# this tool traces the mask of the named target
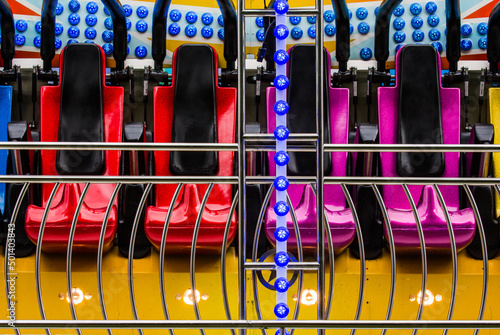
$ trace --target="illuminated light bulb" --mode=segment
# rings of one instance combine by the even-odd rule
[[[275,286],[276,291],[281,292],[285,292],[287,291],[289,287],[289,283],[287,279],[283,277],[279,277],[281,278],[277,278],[274,283],[274,288]]]
[[[187,289],[184,293],[182,298],[184,302],[185,303],[189,305],[194,305],[193,294],[193,293],[192,289]],[[200,292],[197,290],[195,290],[195,294],[194,294],[197,304],[200,300]]]
[[[282,40],[287,38],[289,34],[289,31],[286,25],[280,24],[281,25],[277,25],[274,30],[274,34],[277,39]]]
[[[289,211],[289,207],[287,203],[283,201],[280,201],[275,204],[274,209],[275,213],[279,216],[283,216],[287,215]]]
[[[277,115],[285,115],[289,110],[289,106],[287,102],[283,100],[279,100],[275,103],[274,108],[274,110]]]
[[[288,163],[289,159],[289,155],[285,152],[283,151],[279,151],[274,155],[274,159],[275,163],[279,166],[284,166]]]
[[[288,229],[285,227],[278,227],[274,232],[274,236],[278,242],[283,242],[287,240],[288,239],[290,234],[289,233]]]
[[[288,306],[284,303],[279,303],[275,306],[274,311],[275,315],[279,318],[283,318],[287,316],[289,312],[289,310]]]
[[[288,179],[284,176],[278,176],[274,181],[274,187],[279,191],[284,191],[288,188],[289,184],[289,183]]]
[[[279,0],[275,2],[274,7],[276,13],[280,15],[286,14],[289,8],[288,2],[285,0]]]
[[[96,37],[97,33],[95,29],[90,27],[86,29],[84,33],[85,33],[85,37],[88,39],[94,39]]]
[[[275,255],[274,260],[276,265],[282,267],[286,266],[289,263],[290,259],[287,253],[282,251],[280,252],[279,252]]]
[[[289,59],[289,55],[288,54],[285,50],[281,49],[282,50],[277,50],[274,55],[274,61],[279,65],[283,65],[287,63]]]
[[[312,305],[316,304],[318,296],[316,291],[312,289],[304,289],[302,292],[300,300],[301,304],[308,306],[312,306]]]
[[[289,85],[289,81],[287,77],[283,75],[278,75],[274,80],[274,86],[279,90],[283,90],[287,89]]]

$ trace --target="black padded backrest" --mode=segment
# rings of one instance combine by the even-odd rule
[[[207,45],[183,45],[178,48],[177,53],[174,83],[175,87],[173,108],[172,143],[217,143],[217,115],[215,90],[216,88],[215,57],[213,49]],[[215,175],[218,171],[218,152],[189,152],[171,151],[169,164],[170,172],[175,175]]]
[[[289,111],[287,114],[287,126],[291,133],[317,133],[316,112],[316,47],[313,45],[296,45],[290,49],[289,68],[289,78],[290,82],[288,90],[288,95]],[[316,153],[310,152],[289,152],[290,157],[287,171],[289,175],[315,176],[317,172],[316,161]],[[325,66],[324,101],[324,121],[325,143],[331,143],[330,130],[328,87],[327,81],[328,75],[327,69]],[[332,167],[331,154],[325,153],[324,165],[325,175],[330,175]],[[329,54],[325,51],[325,63]]]
[[[443,144],[443,135],[440,96],[440,77],[437,52],[431,45],[410,45],[404,47],[401,51],[399,63],[399,103],[398,126],[398,144]],[[407,177],[423,177],[440,176],[444,172],[445,164],[443,153],[430,153],[418,152],[412,153],[405,152],[397,154],[397,171],[399,175]]]
[[[61,104],[60,108],[58,142],[104,142],[103,88],[101,51],[98,46],[93,44],[71,44],[65,48],[63,55],[63,67],[61,73]],[[57,152],[56,163],[56,168],[59,174],[84,175],[96,175],[103,174],[105,170],[105,156],[103,151],[90,151],[62,150]]]

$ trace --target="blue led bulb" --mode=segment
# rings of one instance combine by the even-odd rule
[[[279,328],[275,333],[275,335],[282,335],[281,332],[281,331]],[[285,334],[283,335],[290,335],[290,332],[289,331],[285,329]]]
[[[126,18],[126,26],[127,30],[130,30],[132,26],[132,23],[130,19],[128,18]]]
[[[431,29],[428,34],[429,37],[431,41],[436,41],[440,39],[441,35],[441,33],[436,29]]]
[[[274,86],[279,90],[283,90],[287,89],[289,85],[289,81],[287,77],[283,75],[279,75],[275,77],[274,82]]]
[[[349,20],[350,19],[352,19],[353,14],[351,9],[348,9]]]
[[[68,21],[71,25],[75,25],[79,24],[80,20],[80,16],[76,13],[73,13],[68,16]]]
[[[300,23],[301,21],[301,17],[299,16],[292,16],[288,18],[290,19],[289,20],[291,24],[296,25]]]
[[[60,23],[55,23],[55,27],[54,31],[56,36],[58,36],[62,34],[64,30],[64,29],[63,25]]]
[[[217,20],[218,24],[222,27],[224,26],[224,22],[223,17],[222,15],[219,15]]]
[[[89,26],[95,26],[97,22],[97,16],[93,14],[88,14],[85,19],[86,24]]]
[[[274,288],[275,286],[276,291],[281,292],[285,292],[287,291],[289,287],[289,283],[287,279],[283,277],[279,277],[281,278],[277,278],[274,283]]]
[[[396,30],[402,30],[405,26],[405,20],[399,17],[398,17],[393,21],[393,25]]]
[[[90,27],[88,29],[87,27],[84,33],[86,38],[89,39],[94,39],[96,37],[97,33],[95,29]]]
[[[274,61],[279,65],[283,65],[287,63],[289,59],[289,55],[288,54],[285,50],[281,49],[282,50],[277,50],[274,55]]]
[[[34,47],[40,48],[41,46],[41,38],[40,36],[36,36],[33,41],[33,44],[36,46]]]
[[[423,32],[423,31],[416,29],[418,30],[414,30],[412,34],[412,37],[415,42],[420,42],[424,39],[425,35]]]
[[[324,20],[329,23],[334,21],[333,20],[335,19],[335,15],[333,11],[331,10],[327,10],[326,12],[325,10],[323,17],[324,15]]]
[[[303,30],[299,27],[293,27],[291,31],[291,37],[294,39],[300,39],[303,35]]]
[[[196,35],[197,31],[197,29],[194,25],[190,24],[185,27],[185,33],[188,37],[192,37]]]
[[[256,17],[255,19],[255,23],[259,28],[263,28],[263,17]]]
[[[368,10],[364,7],[359,7],[356,11],[356,16],[359,20],[363,20],[367,18],[368,14]]]
[[[478,42],[478,44],[479,48],[483,50],[487,49],[487,37],[481,37]]]
[[[179,34],[181,29],[179,25],[176,23],[171,23],[168,28],[168,31],[170,35],[174,36]]]
[[[435,41],[430,44],[440,53],[443,51],[443,47],[441,43],[436,41]]]
[[[126,52],[128,56],[130,52],[130,49],[127,45],[127,49]]]
[[[102,47],[104,51],[105,55],[111,55],[113,52],[113,48],[112,44],[108,43],[106,43],[102,45]]]
[[[279,201],[275,204],[274,209],[274,211],[276,215],[281,216],[285,216],[289,211],[289,207],[287,203],[283,201]]]
[[[412,17],[411,24],[414,29],[420,29],[423,25],[424,22],[422,18],[418,16]]]
[[[36,22],[35,27],[35,29],[37,33],[41,33],[41,21],[37,21],[39,22]]]
[[[108,29],[113,29],[113,23],[112,19],[108,17],[108,18],[105,19],[104,24],[107,30]]]
[[[288,188],[289,184],[289,182],[286,177],[282,176],[278,176],[274,181],[274,187],[279,191],[284,191]]]
[[[19,46],[23,46],[24,45],[26,41],[26,37],[22,34],[15,34],[15,44]]]
[[[67,41],[67,45],[74,44],[74,43],[78,43],[80,42],[76,39],[70,39]]]
[[[114,41],[113,40],[113,31],[109,30],[106,30],[102,32],[102,37],[103,41],[108,42]]]
[[[95,42],[91,40],[86,40],[84,43],[90,44],[94,44]]]
[[[140,6],[136,9],[136,13],[139,18],[145,18],[147,17],[149,12],[147,7],[145,6]]]
[[[282,251],[281,251],[277,253],[276,252],[274,259],[276,265],[282,267],[288,265],[290,259],[287,253]]]
[[[289,108],[289,106],[287,102],[283,100],[278,100],[274,105],[274,112],[278,115],[284,115],[288,112]],[[281,75],[281,76],[286,78],[285,76]],[[276,82],[276,79],[275,80]]]
[[[428,14],[432,14],[436,12],[437,8],[437,4],[435,2],[431,1],[426,3],[425,8]]]
[[[190,11],[186,13],[185,18],[188,23],[192,23],[191,24],[196,22],[198,18],[197,13],[193,11]]]
[[[72,26],[68,28],[68,36],[71,38],[76,38],[78,37],[80,33],[80,29],[79,28],[75,26]]]
[[[142,58],[146,57],[147,53],[147,49],[145,46],[141,45],[140,45],[135,48],[135,54],[138,58]]]
[[[213,35],[213,30],[212,28],[208,26],[204,26],[201,30],[202,36],[205,38],[211,38]]]
[[[428,17],[428,23],[431,27],[435,27],[439,24],[440,20],[439,16],[434,14]]]
[[[412,3],[410,7],[410,12],[414,15],[419,15],[422,11],[422,6],[418,3]]]
[[[218,36],[220,40],[224,40],[224,28],[219,28],[218,32]]]
[[[56,15],[61,15],[63,13],[64,9],[63,5],[62,5],[59,1],[56,6]]]
[[[97,3],[92,1],[87,4],[86,9],[89,14],[95,14],[98,10],[98,5]]]
[[[462,36],[467,37],[468,37],[472,34],[473,30],[471,25],[469,24],[465,24],[461,26],[461,32]]]
[[[371,59],[373,54],[371,49],[367,47],[363,48],[362,48],[360,52],[360,56],[363,60],[367,60]]]
[[[311,38],[315,38],[316,36],[316,27],[314,26],[310,26],[308,29],[308,36]]]
[[[370,31],[370,27],[369,24],[365,22],[362,22],[358,24],[358,32],[363,35],[368,33]]]
[[[207,13],[203,13],[201,19],[203,23],[203,24],[208,25],[212,24],[213,20],[213,15],[211,13],[205,12]]]
[[[131,39],[131,34],[129,33],[127,33],[127,43],[130,43]]]
[[[17,20],[15,25],[18,32],[22,32],[26,31],[28,26],[27,21],[20,19],[21,20]]]
[[[406,38],[406,34],[404,32],[400,31],[396,31],[393,36],[394,40],[396,43],[400,43],[404,42]]]
[[[131,16],[133,12],[133,7],[128,4],[124,4],[122,7],[125,13],[126,18],[127,17]]]
[[[285,227],[278,227],[274,232],[274,236],[278,242],[284,242],[284,241],[288,240],[290,234],[287,228]],[[288,259],[288,256],[284,253],[287,257]]]
[[[144,20],[140,20],[136,22],[136,29],[137,31],[142,33],[147,31],[148,27],[148,25],[146,21]]]
[[[104,5],[103,10],[105,14],[105,15],[109,16],[110,14],[110,13],[107,7],[105,6]]]
[[[403,47],[406,45],[404,44],[397,44],[395,49],[396,53]]]
[[[289,310],[288,306],[284,303],[279,303],[275,306],[274,311],[275,315],[279,318],[283,318],[287,316],[289,314]]]
[[[275,163],[279,166],[284,166],[288,163],[289,159],[289,155],[285,152],[284,151],[280,151],[276,153],[275,152],[274,159]]]
[[[403,5],[399,5],[394,11],[394,15],[398,17],[403,15],[405,11],[405,9]]]
[[[277,0],[274,5],[274,9],[277,14],[281,15],[286,14],[289,8],[288,2],[285,0]]]
[[[169,16],[171,20],[175,22],[179,21],[182,17],[182,13],[177,9],[173,9],[172,11],[171,9]]]
[[[463,39],[460,43],[462,50],[467,51],[471,50],[472,46],[472,41],[469,39]]]
[[[60,39],[56,37],[55,40],[55,47],[56,49],[60,49],[62,47],[62,43],[61,39]]]
[[[69,10],[72,12],[77,12],[80,8],[80,2],[77,0],[71,0],[68,5]]]
[[[375,15],[378,15],[379,10],[379,6],[377,6],[374,11]]]
[[[325,27],[325,34],[330,37],[335,35],[336,31],[336,27],[332,24],[327,24]]]
[[[274,131],[274,135],[276,139],[282,141],[282,140],[286,140],[289,136],[289,131],[287,127],[283,125],[279,125],[281,126],[276,127]]]
[[[264,29],[260,29],[256,32],[256,36],[257,40],[261,42],[264,41],[265,37],[265,33]]]
[[[350,33],[351,35],[354,31],[354,27],[351,23],[350,25]]]
[[[480,35],[486,35],[488,30],[488,24],[483,22],[481,23],[479,23],[477,27],[477,30]]]
[[[313,24],[317,23],[316,22],[316,17],[314,16],[308,16],[307,19],[308,23]]]
[[[277,25],[274,30],[274,35],[277,39],[282,40],[287,38],[289,34],[289,31],[286,25],[280,24],[281,25]]]

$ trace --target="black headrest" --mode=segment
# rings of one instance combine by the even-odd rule
[[[104,142],[103,89],[101,49],[95,44],[71,44],[64,48],[61,73],[61,104],[59,118],[59,127],[58,142]],[[105,172],[105,157],[103,151],[63,151],[57,151],[56,168],[59,174],[70,174],[97,175]]]
[[[434,47],[427,45],[408,45],[401,49],[399,63],[399,103],[398,126],[398,144],[443,144],[443,139],[440,93],[440,79],[438,55]],[[397,154],[397,171],[401,176],[410,177],[422,177],[439,176],[444,172],[445,164],[443,153],[416,152],[411,154],[406,152]]]
[[[217,112],[215,91],[216,87],[215,57],[213,49],[208,45],[182,45],[177,50],[174,78],[175,89],[174,93],[172,135],[172,143],[217,143]],[[215,175],[218,171],[218,152],[188,152],[172,151],[170,155],[170,173],[177,175]]]
[[[317,133],[316,110],[316,47],[313,45],[296,45],[290,49],[289,68],[289,82],[288,95],[289,111],[287,114],[287,126],[291,133]],[[289,152],[288,175],[304,175],[309,176],[316,175],[316,153],[310,152]],[[325,65],[324,100],[324,121],[325,143],[331,143],[330,131],[329,104],[328,89],[328,70]],[[324,167],[325,175],[330,175],[332,167],[331,153],[325,153]],[[329,55],[325,49],[325,61]]]

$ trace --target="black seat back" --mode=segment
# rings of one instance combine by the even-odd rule
[[[59,118],[58,142],[100,142],[104,141],[103,89],[101,49],[95,44],[70,44],[65,49],[63,55],[63,66],[61,74],[61,102]],[[57,173],[69,175],[96,175],[103,174],[105,170],[105,156],[103,151],[90,151],[62,150],[57,152],[56,161]]]
[[[399,64],[399,102],[398,125],[398,144],[443,144],[443,137],[440,94],[440,77],[437,51],[431,45],[407,45],[401,51]],[[407,177],[423,177],[440,176],[444,172],[445,164],[443,153],[416,152],[412,153],[404,152],[397,154],[397,171],[399,175]]]
[[[287,126],[291,133],[317,133],[316,110],[316,47],[313,45],[296,45],[290,49],[289,68],[289,78],[290,82],[288,90],[288,95],[289,111],[287,114]],[[310,152],[290,152],[287,173],[291,175],[315,176],[317,171],[316,162],[316,153]],[[325,143],[331,143],[330,128],[330,119],[328,81],[328,70],[325,65],[324,100],[324,123]],[[330,175],[332,168],[331,153],[326,153],[324,163],[325,175]],[[325,49],[325,60],[330,56]]]
[[[213,49],[207,45],[182,45],[177,50],[176,66],[174,76],[174,83],[175,87],[173,108],[172,143],[217,143],[217,114],[215,90],[216,88],[215,57]],[[175,175],[215,175],[218,171],[218,152],[192,152],[171,151],[169,164],[170,172]]]

